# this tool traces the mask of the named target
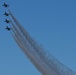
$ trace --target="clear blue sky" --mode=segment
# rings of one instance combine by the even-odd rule
[[[26,29],[32,37],[40,43],[52,54],[61,62],[65,65],[72,69],[72,70],[76,71],[76,0],[0,0],[0,75],[40,75],[40,74],[37,70],[30,62],[25,55],[21,51],[17,45],[9,32],[4,29],[7,24],[2,21],[4,21],[6,17],[4,16],[3,15],[4,11],[7,11],[7,9],[2,7],[3,2],[10,4],[10,9],[15,16]]]

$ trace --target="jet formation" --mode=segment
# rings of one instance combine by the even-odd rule
[[[11,21],[7,19],[6,18],[4,22],[8,23],[12,22]],[[6,27],[5,29],[9,31],[12,29],[13,28],[11,28],[7,26]],[[5,3],[1,6],[8,7],[9,5],[4,2]],[[6,12],[2,15],[9,16],[10,14]]]

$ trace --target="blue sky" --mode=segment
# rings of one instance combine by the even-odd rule
[[[33,38],[38,42],[42,44],[45,48],[46,49],[52,54],[61,62],[65,65],[72,69],[72,70],[76,71],[76,34],[75,36],[76,32],[76,0],[15,0],[1,0],[0,3],[0,37],[0,75],[19,75],[40,75],[40,74],[37,70],[31,63],[19,48],[12,37],[10,33],[4,29],[7,24],[2,21],[4,21],[6,17],[4,16],[3,15],[4,12],[8,10],[7,9],[2,7],[3,2],[10,4],[9,10],[10,9],[14,15],[26,29]]]

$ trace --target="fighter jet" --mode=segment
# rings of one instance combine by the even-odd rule
[[[6,19],[4,22],[9,23],[12,21]]]
[[[10,6],[4,2],[3,6],[6,7]]]
[[[9,32],[11,29],[11,27],[10,29],[7,25],[5,29],[7,29]]]
[[[10,14],[6,12],[2,15],[9,16]]]

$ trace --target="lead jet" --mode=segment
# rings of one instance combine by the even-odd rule
[[[6,7],[10,6],[4,2],[3,6]]]
[[[10,14],[6,12],[2,15],[9,16]]]
[[[9,32],[11,29],[11,28],[7,26],[6,26],[5,30],[6,28]]]
[[[4,22],[9,23],[12,21],[6,19]]]

